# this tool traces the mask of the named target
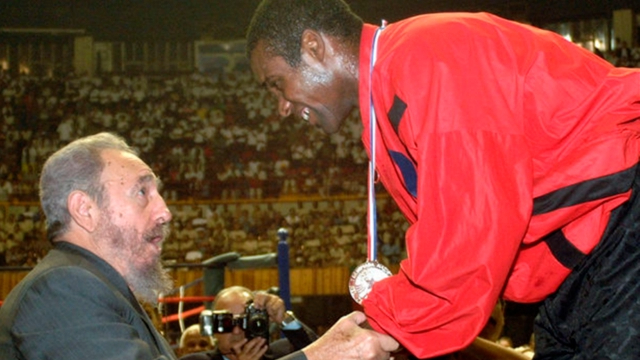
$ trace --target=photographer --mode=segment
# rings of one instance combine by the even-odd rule
[[[214,326],[213,335],[217,342],[217,349],[210,351],[191,354],[181,357],[180,360],[223,360],[245,360],[276,359],[291,353],[304,347],[318,338],[313,331],[293,317],[292,313],[286,312],[283,300],[277,296],[262,292],[253,293],[250,289],[238,286],[222,289],[217,295],[213,304],[215,323],[220,326]],[[271,342],[263,336],[270,337],[268,330],[270,325],[260,320],[267,316],[274,324],[280,324],[280,328],[287,338]],[[230,317],[223,320],[226,312]],[[265,314],[260,310],[267,310]]]

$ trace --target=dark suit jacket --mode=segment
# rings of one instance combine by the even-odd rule
[[[6,360],[21,359],[93,359],[176,359],[175,354],[167,342],[157,330],[130,290],[124,279],[114,268],[91,252],[66,242],[59,242],[39,264],[13,289],[0,309],[0,359]]]
[[[269,344],[269,348],[263,357],[263,360],[273,360],[278,359],[285,360],[302,360],[306,359],[303,353],[299,350],[317,339],[317,335],[307,326],[301,323],[303,328],[296,330],[284,330],[282,331],[286,338],[277,340]],[[210,351],[188,354],[180,357],[180,360],[224,360],[222,354],[216,349]]]

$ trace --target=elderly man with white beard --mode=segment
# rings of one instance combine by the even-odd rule
[[[40,181],[40,200],[47,222],[47,236],[54,246],[46,257],[13,289],[0,309],[0,359],[176,359],[175,355],[169,344],[155,328],[140,303],[155,303],[159,293],[171,290],[172,280],[161,266],[160,253],[172,216],[159,191],[160,182],[153,172],[121,138],[107,133],[101,133],[74,141],[53,154],[44,165]]]

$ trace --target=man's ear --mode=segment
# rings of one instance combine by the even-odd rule
[[[305,55],[306,55],[317,61],[322,62],[326,54],[326,44],[323,37],[320,33],[309,29],[305,29],[302,35],[301,51],[301,55],[304,59]]]
[[[96,228],[98,221],[98,216],[99,216],[97,204],[85,193],[81,191],[73,191],[68,197],[68,209],[73,222],[88,232],[92,232]]]

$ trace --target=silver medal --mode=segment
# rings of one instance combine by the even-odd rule
[[[353,299],[359,304],[365,299],[372,289],[374,283],[392,275],[391,271],[381,264],[376,261],[367,261],[356,268],[351,275],[349,282],[349,291]]]

